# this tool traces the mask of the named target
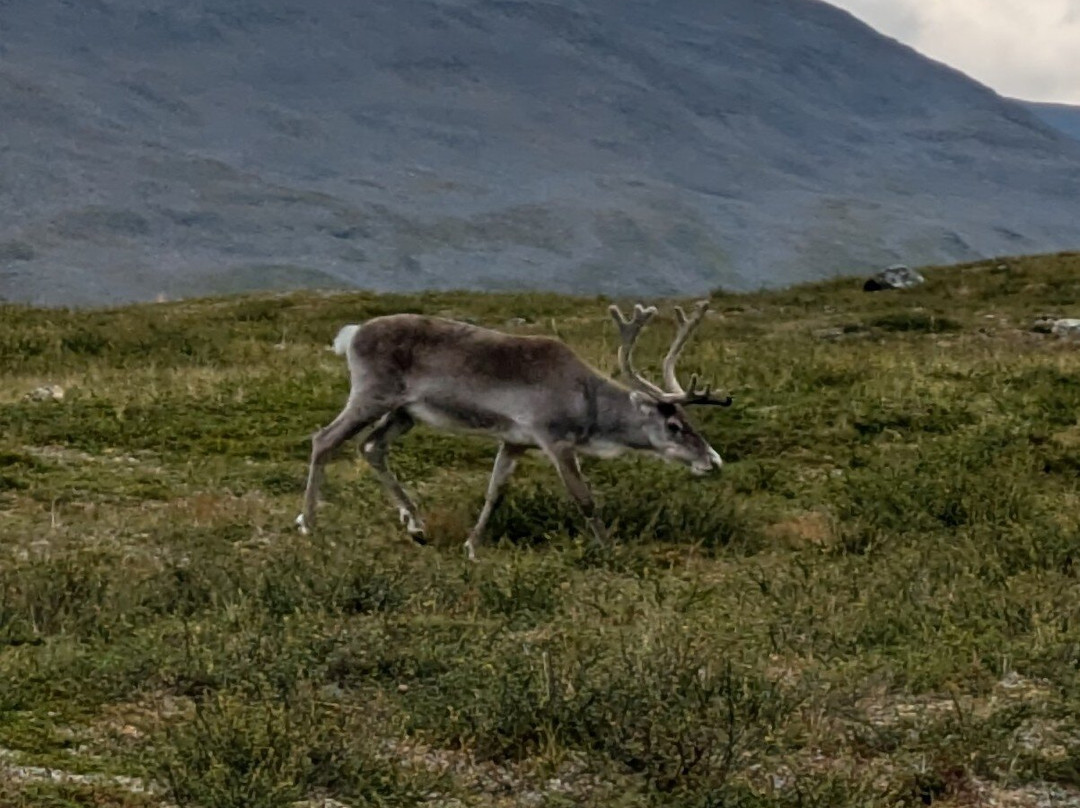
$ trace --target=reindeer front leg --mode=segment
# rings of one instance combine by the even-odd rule
[[[494,464],[488,486],[484,504],[476,524],[470,533],[465,545],[469,561],[475,561],[475,551],[487,523],[495,506],[502,488],[513,471],[518,459],[527,451],[527,447],[504,443],[500,444]]]
[[[588,484],[581,472],[577,456],[572,445],[563,444],[544,448],[545,452],[553,462],[568,492],[578,505],[598,544],[606,545],[610,542],[607,529],[596,513],[597,509]]]

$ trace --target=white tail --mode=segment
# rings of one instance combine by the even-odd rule
[[[355,333],[359,330],[360,326],[356,324],[350,324],[342,327],[333,341],[332,348],[335,354],[341,355],[345,355],[349,345]]]

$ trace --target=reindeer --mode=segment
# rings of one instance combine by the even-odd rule
[[[664,389],[643,378],[633,367],[632,352],[641,331],[657,311],[637,304],[630,320],[613,304],[609,309],[620,333],[619,365],[627,387],[603,375],[584,362],[565,343],[549,337],[512,335],[447,319],[409,314],[380,316],[360,325],[345,325],[334,339],[333,350],[347,359],[352,385],[344,410],[314,436],[303,510],[295,522],[304,535],[314,529],[319,489],[325,463],[341,444],[372,425],[360,449],[399,511],[400,520],[415,541],[424,544],[424,525],[416,506],[387,465],[388,446],[421,422],[438,429],[483,434],[500,441],[483,507],[464,545],[469,559],[475,560],[477,547],[503,487],[521,455],[536,447],[552,462],[598,542],[607,543],[608,536],[578,462],[578,454],[609,458],[636,449],[686,465],[697,476],[722,468],[722,458],[691,425],[684,408],[693,405],[731,406],[731,397],[715,398],[707,385],[697,390],[698,376],[692,376],[689,391],[678,383],[675,366],[683,347],[704,316],[709,301],[700,301],[689,317],[676,306],[678,330],[662,365]]]

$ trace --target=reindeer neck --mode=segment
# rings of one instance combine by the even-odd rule
[[[606,379],[599,379],[591,384],[587,392],[587,405],[591,423],[590,436],[592,440],[621,445],[628,449],[648,448],[650,444],[642,430],[644,419],[637,406],[630,398],[631,391],[621,385]]]

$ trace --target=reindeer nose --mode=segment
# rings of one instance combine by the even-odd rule
[[[707,454],[704,462],[694,462],[691,467],[692,472],[698,476],[705,475],[715,471],[719,471],[723,465],[723,461],[716,451],[709,447],[707,450]]]

